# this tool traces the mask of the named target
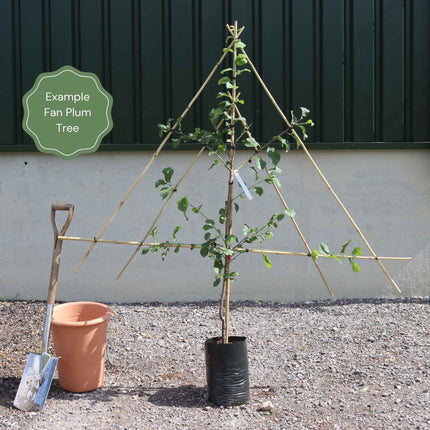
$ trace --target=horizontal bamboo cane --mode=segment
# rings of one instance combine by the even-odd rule
[[[59,236],[59,240],[83,242],[95,242],[99,243],[136,246],[145,247],[154,247],[159,246],[176,248],[177,247],[188,249],[201,249],[202,246],[197,244],[171,243],[150,242],[132,241],[113,240],[67,236]],[[241,251],[245,253],[249,253],[285,255],[311,257],[309,253],[291,251],[287,251],[263,249],[240,248],[240,249],[233,248],[234,251]],[[332,254],[340,259],[383,260],[412,260],[412,257],[395,257],[379,256],[375,257],[371,256],[364,256],[340,254]],[[332,255],[319,254],[318,258],[332,258]]]

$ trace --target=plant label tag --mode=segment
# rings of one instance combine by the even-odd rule
[[[246,196],[249,200],[252,200],[253,198],[249,190],[244,182],[238,172],[238,170],[235,170],[234,173],[235,176],[240,185],[244,192]]]

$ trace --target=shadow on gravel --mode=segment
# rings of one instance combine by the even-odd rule
[[[148,401],[158,406],[168,406],[187,407],[191,408],[196,407],[201,407],[207,403],[207,393],[205,388],[192,385],[184,385],[184,386],[168,388],[162,388],[148,398]]]
[[[141,387],[136,387],[132,388],[123,386],[103,386],[95,390],[81,393],[68,392],[59,385],[58,379],[55,379],[52,383],[49,395],[48,396],[60,401],[78,401],[84,398],[91,401],[98,402],[109,402],[116,397],[137,396],[141,397],[149,395],[145,388]]]
[[[131,388],[123,386],[105,386],[93,391],[81,393],[73,393],[63,390],[59,385],[58,380],[53,380],[49,396],[59,401],[77,401],[84,398],[93,402],[111,402],[114,397],[145,397],[150,402],[155,405],[162,406],[197,407],[201,407],[207,404],[207,392],[205,388],[192,385],[186,385],[178,387],[148,387],[140,386]]]
[[[15,377],[0,377],[0,406],[8,408],[12,406],[21,378]]]

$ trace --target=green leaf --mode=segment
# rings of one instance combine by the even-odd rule
[[[304,126],[303,125],[299,125],[300,129],[302,130],[303,140],[306,140],[308,137],[307,133],[306,135],[306,130]]]
[[[201,249],[200,250],[200,254],[202,257],[206,257],[208,254],[208,244],[203,244]]]
[[[310,112],[310,110],[308,110],[308,109],[304,107],[300,107],[301,113],[302,113],[302,117],[306,117]]]
[[[279,163],[281,157],[278,151],[277,152],[274,148],[270,148],[270,146],[267,150],[267,153],[272,162],[275,166]]]
[[[215,221],[211,219],[207,219],[206,218],[205,223],[203,226],[203,230],[207,231],[208,230],[213,229],[215,225]]]
[[[184,218],[187,220],[189,220],[186,214],[187,208],[188,210],[189,202],[187,196],[184,196],[183,198],[177,201],[177,207],[182,213],[183,211]]]
[[[171,124],[172,119],[169,119],[167,124],[166,125],[162,124],[158,124],[157,126],[159,130],[159,136],[161,137],[166,133],[168,133],[171,129]]]
[[[248,235],[250,231],[250,227],[246,224],[244,224],[242,230],[242,232],[243,236],[247,236]]]
[[[311,258],[315,261],[317,261],[319,253],[318,250],[313,250],[311,254]]]
[[[221,281],[221,278],[218,278],[214,281],[213,286],[214,287],[215,287],[219,285]]]
[[[220,78],[218,82],[218,85],[227,84],[225,83],[230,83],[231,81],[231,79],[227,76],[223,76],[225,77]]]
[[[178,253],[180,250],[180,245],[179,245],[174,249],[174,253]]]
[[[180,226],[176,226],[173,232],[173,238],[175,242],[176,240],[178,231],[182,228]]]
[[[246,68],[245,69],[241,69],[236,71],[236,75],[238,76],[242,74],[243,73],[250,73],[251,71],[250,69]],[[237,100],[239,103],[244,104],[244,101],[242,100]]]
[[[284,211],[286,215],[287,215],[292,218],[294,218],[296,214],[295,210],[291,209],[285,209]]]
[[[342,263],[338,257],[336,255],[332,254],[331,254],[329,258],[333,259],[337,261],[341,264],[342,264]]]
[[[262,195],[264,191],[262,187],[254,187],[255,193],[260,196]]]
[[[218,268],[216,269],[221,270],[224,268],[223,262],[221,256],[219,256],[215,259],[214,264],[214,268]]]
[[[219,73],[223,74],[233,70],[232,68],[227,68],[225,69],[224,69]]]
[[[362,251],[360,247],[357,247],[353,249],[352,254],[353,255],[361,256],[362,255]]]
[[[271,268],[272,266],[270,259],[268,258],[266,254],[262,254],[263,258],[263,259],[265,263],[268,268]]]
[[[228,82],[225,84],[227,89],[232,89],[236,88],[237,89],[238,87],[233,85],[231,82]]]
[[[293,124],[296,124],[298,120],[296,116],[294,114],[293,110],[290,111],[291,115],[291,120]]]
[[[255,167],[251,166],[250,169],[254,172],[255,176],[255,180],[256,182],[259,178],[259,174],[257,170],[256,171]]]
[[[158,231],[158,226],[155,226],[151,231],[150,236],[155,239],[156,235]]]
[[[234,207],[236,214],[239,210],[239,206],[237,202],[234,202]]]
[[[148,253],[150,249],[151,248],[145,248],[143,249],[142,250],[142,255],[144,255]]]
[[[319,246],[319,253],[321,254],[330,255],[330,252],[328,247],[325,243],[321,243]]]
[[[201,205],[197,207],[194,207],[193,206],[192,211],[197,214],[198,213],[199,213],[203,205],[201,203]]]
[[[247,64],[247,61],[248,63],[246,56],[244,54],[240,54],[238,55],[237,55],[235,63],[237,64],[235,65],[241,66]]]
[[[239,40],[236,41],[236,46],[238,49],[242,49],[246,47],[246,44]]]
[[[163,172],[165,181],[168,183],[171,181],[172,176],[174,172],[174,169],[170,167],[166,167],[161,171]]]
[[[271,175],[265,179],[265,182],[269,184],[274,184],[278,186],[279,188],[282,185],[280,181],[276,176],[272,175]]]
[[[226,210],[223,208],[222,207],[219,211],[219,222],[222,224],[224,224],[226,220]]]
[[[218,92],[217,94],[217,98],[221,98],[224,97],[229,98],[229,95],[227,93],[223,92]]]
[[[255,157],[255,161],[258,169],[261,170],[262,170],[266,167],[267,163],[262,159],[259,157]]]
[[[290,146],[286,139],[285,139],[280,136],[276,136],[276,138],[281,144],[282,147],[284,147],[286,152],[288,152],[290,148]],[[273,138],[274,140],[275,138],[275,137]]]
[[[249,137],[244,140],[244,146],[247,147],[254,148],[258,146],[258,142],[252,137]]]
[[[220,116],[223,114],[223,110],[220,108],[213,108],[209,113],[209,118],[213,127],[216,127]]]
[[[341,254],[345,253],[345,251],[347,247],[351,242],[351,240],[348,241],[348,242],[343,245],[340,252]]]
[[[166,182],[162,179],[160,179],[155,182],[155,186],[156,188],[162,185],[166,185]]]
[[[219,164],[219,160],[218,159],[214,159],[212,162],[211,166],[207,169],[210,170],[215,166]]]
[[[351,259],[349,259],[349,261],[352,267],[353,272],[356,273],[360,272],[360,266]]]
[[[238,242],[238,238],[233,234],[231,234],[226,237],[225,242],[228,246],[232,244],[234,242]]]
[[[160,194],[163,200],[170,195],[173,191],[174,190],[173,187],[164,187],[160,189]]]
[[[238,272],[232,272],[228,274],[227,273],[226,278],[227,278],[233,281],[236,281],[236,277],[238,276]]]

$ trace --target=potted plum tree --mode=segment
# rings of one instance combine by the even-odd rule
[[[273,237],[274,232],[285,218],[294,219],[295,212],[284,204],[283,212],[275,212],[257,226],[245,222],[238,228],[232,224],[234,216],[240,209],[240,200],[262,197],[265,187],[274,187],[278,193],[281,186],[280,170],[278,164],[281,158],[281,151],[289,151],[290,141],[297,141],[298,136],[295,130],[299,130],[303,140],[307,137],[306,128],[315,125],[308,117],[309,110],[301,106],[298,114],[291,111],[291,119],[288,127],[265,144],[258,143],[252,135],[250,125],[240,112],[240,106],[245,102],[241,97],[238,81],[241,74],[250,72],[247,56],[239,51],[246,46],[239,37],[241,31],[236,24],[228,27],[231,34],[226,41],[231,44],[223,51],[232,55],[231,66],[222,70],[219,80],[218,105],[209,112],[210,123],[214,127],[210,131],[197,128],[190,132],[184,132],[180,118],[159,125],[160,137],[170,133],[172,145],[176,148],[183,143],[197,143],[203,152],[207,151],[211,161],[209,169],[215,168],[225,175],[226,185],[226,199],[215,215],[207,214],[203,205],[193,201],[178,189],[182,179],[173,183],[174,169],[169,166],[162,169],[162,177],[155,182],[155,187],[159,189],[162,200],[168,201],[176,195],[176,207],[187,221],[192,214],[202,219],[202,237],[199,242],[184,244],[178,242],[180,225],[174,227],[171,241],[163,241],[143,248],[142,254],[161,251],[163,261],[171,249],[178,253],[183,248],[198,249],[201,256],[213,260],[214,280],[213,285],[221,287],[219,314],[221,322],[221,335],[207,340],[205,344],[207,377],[209,397],[214,403],[224,406],[246,403],[249,398],[249,383],[246,338],[241,336],[231,336],[229,329],[231,283],[237,279],[238,273],[233,270],[233,263],[242,253],[260,253],[266,266],[271,267],[270,256],[263,250],[248,247],[253,243],[262,243]],[[339,259],[331,254],[326,244],[321,244],[318,250],[311,251],[308,246],[308,255],[316,262],[319,254]],[[251,155],[238,164],[235,155],[239,144],[250,150]],[[239,172],[244,166],[252,170],[253,184],[246,185]],[[155,240],[158,232],[158,228],[154,222],[149,235]],[[359,271],[358,265],[350,258],[354,271]],[[359,255],[362,251],[356,247],[352,254]]]

